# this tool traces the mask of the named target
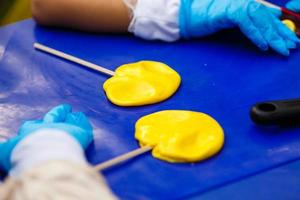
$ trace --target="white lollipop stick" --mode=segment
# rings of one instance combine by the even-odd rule
[[[109,168],[119,164],[123,162],[138,156],[147,152],[153,149],[153,147],[146,146],[132,151],[128,153],[122,155],[112,159],[99,164],[94,167],[95,170],[97,171],[101,171]]]
[[[81,65],[94,70],[105,74],[110,76],[114,76],[115,73],[112,71],[100,66],[84,60],[73,56],[57,50],[51,48],[44,45],[38,43],[34,43],[34,48],[39,50],[56,56]]]
[[[279,10],[281,10],[281,7],[274,4],[266,1],[264,0],[255,0],[258,2],[268,7],[273,8]]]

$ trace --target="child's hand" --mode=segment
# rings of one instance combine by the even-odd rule
[[[286,9],[287,8],[295,12],[300,12],[300,0],[293,0],[289,1],[286,5]]]
[[[21,127],[17,136],[14,137],[3,143],[0,143],[0,169],[7,171],[9,171],[11,167],[11,156],[12,152],[17,144],[29,135],[33,134],[38,131],[42,129],[53,130],[57,130],[62,131],[67,133],[76,139],[84,150],[92,142],[93,138],[92,127],[87,118],[83,113],[71,113],[71,106],[67,105],[61,105],[56,107],[51,110],[45,115],[43,120],[29,121],[25,122]]]
[[[299,41],[295,34],[284,25],[280,21],[273,13],[263,5],[253,0],[181,0],[180,19],[180,27],[181,35],[186,38],[204,36],[218,31],[222,29],[237,27],[257,46],[262,50],[266,50],[270,47],[277,52],[285,56],[289,55],[289,50],[297,47],[295,43]],[[294,0],[295,2],[299,2],[299,0]]]

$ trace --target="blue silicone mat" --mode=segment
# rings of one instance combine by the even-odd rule
[[[0,126],[2,133],[12,135],[16,133],[23,120],[39,118],[50,108],[61,103],[69,103],[77,110],[85,112],[91,120],[95,129],[95,143],[87,150],[88,158],[91,163],[95,164],[137,148],[137,143],[134,139],[134,124],[140,117],[160,110],[171,109],[183,109],[204,112],[214,117],[224,127],[226,140],[223,150],[216,156],[204,162],[195,164],[170,164],[153,158],[147,154],[104,173],[114,192],[123,199],[180,199],[197,192],[201,192],[273,167],[300,157],[300,127],[258,127],[251,122],[248,115],[251,105],[259,101],[278,99],[295,98],[300,96],[300,50],[294,51],[288,59],[272,53],[262,53],[237,32],[225,32],[214,37],[191,41],[183,41],[175,43],[147,42],[128,35],[96,35],[37,27],[31,19],[17,24],[0,29]],[[159,104],[134,108],[124,108],[115,106],[108,102],[102,89],[102,85],[108,76],[88,70],[76,65],[34,50],[32,44],[36,41],[106,67],[112,70],[123,64],[146,59],[164,62],[181,74],[183,80],[180,89],[172,98]]]

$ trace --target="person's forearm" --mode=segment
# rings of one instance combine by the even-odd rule
[[[100,32],[126,32],[130,22],[130,17],[129,12],[126,6],[122,0],[53,0],[49,1],[45,0],[32,0],[32,12],[33,16],[39,24],[43,25],[52,26],[57,26],[70,28],[77,29],[85,31]]]

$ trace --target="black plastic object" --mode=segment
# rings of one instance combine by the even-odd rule
[[[283,124],[292,124],[299,123],[300,125],[300,99],[290,99],[292,100],[288,100],[272,101],[259,103],[252,107],[250,114],[252,120],[256,123],[268,125]]]

